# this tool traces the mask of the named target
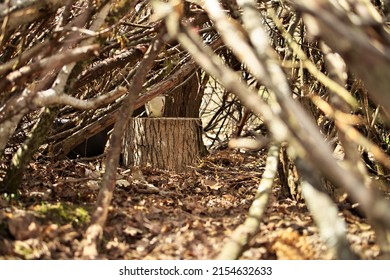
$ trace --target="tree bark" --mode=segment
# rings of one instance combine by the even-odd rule
[[[182,86],[174,90],[166,99],[165,109],[164,114],[165,117],[181,117],[198,118],[203,95],[204,87],[201,87],[197,73],[191,73],[192,77],[187,77],[188,81]]]
[[[202,128],[200,118],[132,118],[126,133],[123,154],[124,166],[145,166],[150,165],[157,168],[175,171],[176,172],[182,172],[195,162],[198,157],[204,155],[205,151],[201,137],[202,133]]]

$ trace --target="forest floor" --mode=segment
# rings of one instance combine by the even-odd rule
[[[257,189],[265,164],[266,154],[262,152],[249,154],[225,150],[217,152],[203,159],[186,173],[176,174],[170,172],[147,168],[132,171],[119,168],[116,188],[100,249],[99,259],[211,259],[216,258],[231,234],[245,219]],[[103,168],[100,160],[90,162],[84,161],[67,160],[52,162],[38,159],[30,165],[23,182],[20,198],[12,198],[1,196],[0,201],[0,259],[77,259],[76,253],[90,218],[98,192]],[[282,197],[279,184],[276,179],[268,208],[264,215],[259,232],[253,239],[240,259],[333,259],[332,255],[320,237],[318,231],[303,201],[296,201]],[[377,259],[379,254],[379,248],[376,244],[373,231],[364,219],[355,215],[344,207],[340,206],[340,212],[345,218],[348,228],[347,237],[354,252],[364,259]]]

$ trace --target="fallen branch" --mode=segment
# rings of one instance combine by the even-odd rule
[[[338,215],[339,213],[338,208],[322,187],[322,184],[319,173],[308,163],[300,159],[295,160],[298,171],[302,174],[301,189],[308,208],[319,230],[321,236],[337,259],[358,259],[357,255],[351,251],[346,235],[347,231],[345,221]]]
[[[78,254],[83,258],[94,259],[98,256],[98,243],[103,233],[103,228],[107,219],[109,207],[111,203],[116,182],[116,174],[120,156],[122,139],[125,129],[132,114],[137,97],[141,92],[148,73],[154,64],[154,61],[163,45],[162,35],[165,33],[163,29],[156,37],[146,53],[144,58],[138,66],[137,71],[133,78],[129,87],[131,91],[124,101],[118,113],[118,119],[114,127],[110,142],[110,147],[105,164],[106,168],[94,211],[91,218],[91,223],[86,232],[80,246]]]
[[[236,228],[231,237],[225,244],[217,259],[229,259],[231,260],[238,259],[242,254],[248,245],[250,240],[258,233],[260,229],[259,226],[267,205],[277,171],[279,152],[279,145],[275,144],[271,144],[268,153],[265,169],[254,200],[249,210],[249,214],[243,224]]]

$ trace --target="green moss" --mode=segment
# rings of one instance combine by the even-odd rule
[[[34,251],[34,249],[26,244],[27,243],[21,242],[16,242],[15,245],[14,251],[21,256],[22,256],[26,259],[33,259]]]
[[[48,219],[55,223],[60,224],[64,224],[71,223],[74,225],[81,225],[86,224],[90,222],[90,216],[87,210],[81,207],[76,205],[72,205],[61,203],[54,204],[44,204],[37,206],[35,206],[34,210],[41,215],[43,219]]]

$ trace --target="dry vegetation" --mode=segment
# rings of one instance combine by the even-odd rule
[[[390,258],[390,205],[389,201],[390,139],[390,39],[388,25],[390,6],[386,1],[353,0],[338,1],[312,0],[257,1],[253,0],[222,1],[182,0],[158,1],[139,0],[93,1],[19,1],[0,1],[0,124],[1,177],[0,188],[0,258],[47,259],[97,258],[122,259],[369,259]],[[180,174],[151,167],[127,169],[119,165],[122,136],[130,117],[143,116],[143,105],[157,95],[171,96],[175,90],[185,87],[195,77],[203,99],[200,113],[203,123],[205,143],[210,154]],[[70,159],[66,156],[78,145],[99,132],[111,129],[114,125],[109,148],[103,156],[92,159]],[[192,96],[185,101],[191,106]]]

